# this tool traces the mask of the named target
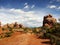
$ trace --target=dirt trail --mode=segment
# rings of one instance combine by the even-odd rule
[[[34,35],[28,34],[20,34],[20,35],[16,33],[14,36],[8,38],[0,39],[0,45],[48,45],[50,44],[45,44],[41,42],[48,41],[50,40],[46,39],[37,39]]]

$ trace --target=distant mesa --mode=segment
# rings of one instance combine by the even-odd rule
[[[43,26],[46,26],[50,28],[54,26],[52,25],[58,21],[50,14],[46,16],[44,16],[43,21]]]

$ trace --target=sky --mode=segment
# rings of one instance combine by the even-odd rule
[[[37,27],[42,26],[43,21],[43,17],[46,15],[50,14],[57,19],[60,18],[60,0],[0,0],[0,21],[1,21],[3,25],[7,23],[12,23],[17,22],[29,27]]]

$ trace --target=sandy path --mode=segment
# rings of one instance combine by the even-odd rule
[[[14,34],[16,35],[8,38],[2,39],[0,39],[0,45],[48,45],[50,44],[45,44],[41,42],[48,41],[50,40],[46,39],[38,39],[34,37],[36,36],[29,34],[19,34],[21,35],[17,34],[19,35]]]

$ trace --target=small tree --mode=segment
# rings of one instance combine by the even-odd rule
[[[15,22],[14,27],[15,28],[19,27],[18,26],[17,22]]]

